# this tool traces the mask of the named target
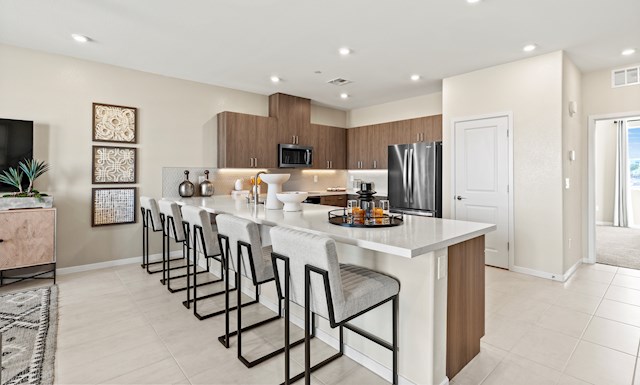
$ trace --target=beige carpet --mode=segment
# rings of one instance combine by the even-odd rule
[[[596,238],[597,262],[605,264],[636,269],[640,269],[640,229],[625,228],[608,226],[596,226]]]

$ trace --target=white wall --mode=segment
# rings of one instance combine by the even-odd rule
[[[613,120],[596,121],[595,132],[595,193],[596,215],[596,223],[601,224],[613,224],[613,219],[615,184],[615,177],[616,137],[616,127]]]
[[[420,96],[372,106],[352,110],[347,113],[347,127],[355,127],[408,119],[426,116],[437,115],[442,113],[442,93],[439,92]]]
[[[507,112],[513,112],[514,172],[514,184],[513,188],[515,225],[515,266],[555,274],[563,274],[563,201],[562,182],[563,175],[562,152],[562,92],[563,52],[554,52],[445,79],[443,83],[443,150],[445,154],[451,154],[451,119]],[[446,218],[452,214],[451,165],[449,156],[445,156],[443,171],[443,210]]]
[[[578,107],[582,104],[581,79],[582,75],[580,71],[567,56],[563,53],[562,96],[562,153],[563,173],[564,177],[569,179],[570,187],[563,190],[563,254],[564,258],[563,273],[585,257],[583,253],[583,217],[587,217],[582,208],[582,165],[586,158],[586,153],[581,151],[582,136],[587,134],[582,128],[583,124],[580,113],[571,114],[569,110],[569,103],[574,101]],[[573,162],[569,158],[569,151],[576,151],[576,158]]]
[[[312,103],[311,106],[311,115],[310,117],[311,123],[330,126],[340,127],[347,128],[347,111],[344,111],[316,105]]]

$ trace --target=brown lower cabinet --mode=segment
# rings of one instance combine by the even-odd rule
[[[320,199],[320,204],[325,205],[341,207],[346,207],[347,199],[347,194],[342,195],[322,196]]]

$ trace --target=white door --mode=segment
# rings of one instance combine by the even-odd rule
[[[509,160],[509,140],[508,135],[509,117],[499,117],[457,122],[454,127],[454,183],[455,219],[469,221],[496,224],[498,229],[485,235],[485,264],[503,268],[509,268]]]

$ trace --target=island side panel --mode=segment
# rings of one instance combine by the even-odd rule
[[[447,361],[446,368],[447,376],[450,380],[480,352],[480,340],[485,331],[485,235],[448,247],[448,288],[447,317]]]

